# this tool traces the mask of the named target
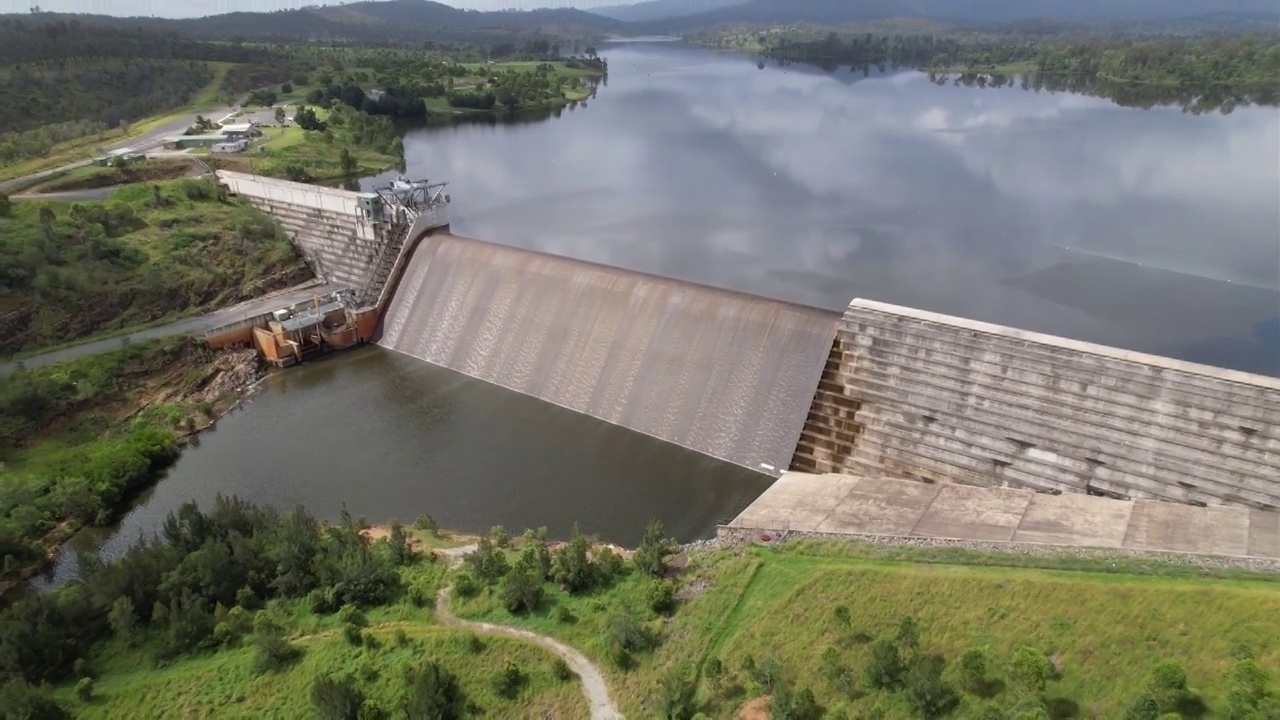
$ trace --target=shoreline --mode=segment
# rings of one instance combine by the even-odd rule
[[[212,372],[207,384],[216,386],[218,379],[230,375],[233,381],[221,386],[211,403],[212,411],[193,427],[169,429],[175,436],[175,454],[164,466],[155,468],[154,476],[144,484],[122,497],[116,507],[112,508],[111,525],[133,508],[138,496],[158,485],[170,468],[180,460],[184,451],[200,434],[214,428],[221,419],[242,406],[245,400],[255,392],[269,372],[255,351],[249,350],[218,351],[204,367]],[[107,527],[65,518],[58,521],[55,527],[37,541],[45,547],[43,558],[21,568],[13,577],[0,580],[0,599],[7,599],[9,595],[28,583],[33,578],[49,570],[61,558],[65,545],[75,534],[88,527]],[[146,403],[138,406],[119,421],[125,423],[134,420],[155,403]],[[219,367],[219,363],[226,358],[231,358],[226,367]],[[182,399],[190,401],[195,395]]]

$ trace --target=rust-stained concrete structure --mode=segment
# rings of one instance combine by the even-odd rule
[[[1114,497],[1280,509],[1280,379],[1220,369],[864,300],[854,300],[843,317],[791,467],[808,473],[838,473]]]
[[[1126,501],[1076,494],[1054,495],[1013,488],[989,488],[841,475],[823,475],[789,472],[725,527],[762,534],[793,533],[848,537],[948,540],[976,542],[1104,548],[1147,553],[1176,553],[1280,559],[1280,513],[1239,507],[1203,507],[1156,501]]]

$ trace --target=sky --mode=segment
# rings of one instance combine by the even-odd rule
[[[337,1],[307,0],[0,0],[0,13],[27,13],[33,2],[46,11],[56,12],[101,14],[125,16],[195,17],[241,11],[272,11],[314,5],[339,5]],[[627,0],[439,0],[447,4],[464,9],[494,10],[514,8],[524,10],[546,7],[574,7],[583,8],[624,4]]]

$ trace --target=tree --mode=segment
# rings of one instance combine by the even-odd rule
[[[35,720],[57,720],[70,717],[69,713],[60,705],[37,688],[29,684],[20,678],[14,677],[0,684],[0,708],[4,708],[5,718],[19,718]]]
[[[477,544],[476,549],[466,556],[465,562],[471,569],[476,578],[486,583],[493,583],[505,575],[509,569],[505,553],[495,548],[488,537],[481,537]]]
[[[659,688],[659,715],[666,720],[689,720],[697,711],[695,699],[697,688],[696,675],[688,662],[682,662],[663,676]]]
[[[1187,687],[1187,678],[1185,670],[1178,664],[1173,662],[1165,662],[1156,666],[1148,685],[1148,694],[1155,699],[1161,712],[1170,712],[1176,710],[1181,703],[1191,698],[1192,694]]]
[[[428,661],[407,676],[407,687],[401,706],[402,712],[410,718],[430,718],[434,720],[457,720],[464,717],[466,706],[465,697],[454,675],[434,662]]]
[[[576,522],[572,527],[571,541],[553,555],[551,575],[554,581],[572,593],[580,593],[589,589],[596,583],[595,568],[589,556],[589,543]]]
[[[290,82],[286,82],[281,85],[281,94],[289,94],[293,92],[293,86]]]
[[[537,556],[532,547],[528,547],[517,562],[514,568],[505,575],[501,589],[501,600],[508,611],[514,614],[521,614],[535,610],[543,598],[543,577],[538,566]]]
[[[409,543],[403,527],[398,521],[393,520],[390,525],[390,531],[388,539],[388,547],[392,564],[399,566],[410,565],[414,560],[416,555]]]
[[[924,655],[913,658],[905,678],[906,690],[920,717],[929,718],[943,717],[952,709],[959,700],[959,696],[952,687],[943,680],[945,662],[942,657],[935,655]]]
[[[868,684],[875,688],[890,689],[900,686],[906,669],[897,644],[888,640],[880,640],[872,647],[872,657],[866,671]]]
[[[340,162],[343,175],[348,177],[356,174],[358,169],[358,165],[356,160],[348,148],[343,147],[340,157]]]
[[[325,675],[317,678],[313,683],[310,694],[313,707],[319,720],[358,720],[365,698],[350,677],[336,677]]]
[[[640,571],[655,577],[661,577],[665,571],[667,558],[673,551],[672,542],[665,537],[662,522],[655,519],[648,524],[643,537],[634,555],[633,562]]]
[[[275,120],[278,125],[284,125],[286,118],[286,113],[285,109],[281,106],[277,106],[274,110],[274,116]]]
[[[113,603],[108,615],[108,622],[115,636],[127,644],[132,645],[138,626],[138,618],[132,600],[127,596],[121,596]]]

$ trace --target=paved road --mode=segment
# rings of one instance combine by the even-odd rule
[[[197,334],[300,302],[318,294],[322,295],[332,292],[338,288],[320,281],[311,281],[294,287],[262,296],[206,315],[180,320],[172,323],[119,336],[72,346],[24,359],[20,362],[24,367],[33,368],[117,349],[142,341],[182,334]],[[10,361],[0,363],[0,373],[7,373],[19,363]]]
[[[215,121],[231,113],[234,108],[224,107],[181,115],[170,121],[160,125],[139,136],[112,142],[103,145],[104,150],[112,150],[124,148],[131,148],[145,152],[162,146],[165,137],[181,134],[187,128],[194,123],[197,115],[202,115]],[[28,181],[43,178],[57,173],[91,164],[93,160],[83,160],[60,167],[5,181],[0,183],[0,191]]]

